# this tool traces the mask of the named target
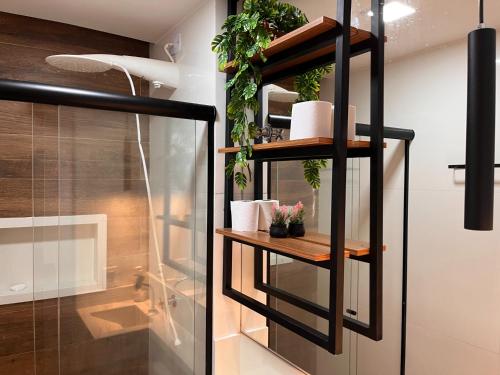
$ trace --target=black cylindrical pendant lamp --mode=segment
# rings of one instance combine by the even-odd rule
[[[468,85],[467,118],[466,174],[465,187],[465,216],[464,225],[465,229],[485,231],[493,229],[494,191],[495,137],[495,106],[496,84],[496,30],[491,28],[479,28],[468,35]]]

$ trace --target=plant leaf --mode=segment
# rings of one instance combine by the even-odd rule
[[[258,87],[256,83],[252,82],[252,83],[245,87],[243,94],[244,93],[245,100],[251,99],[256,94]]]

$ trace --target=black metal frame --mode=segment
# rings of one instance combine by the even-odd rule
[[[408,225],[409,205],[410,150],[410,146],[415,137],[415,132],[409,129],[390,127],[384,127],[384,138],[404,141],[404,196],[403,219],[402,274],[402,297],[401,310],[402,314],[401,329],[400,366],[400,374],[405,375],[406,354],[407,318],[407,289],[408,267],[408,247],[409,229]],[[329,319],[329,311],[324,307],[273,286],[264,280],[262,271],[263,267],[263,249],[256,249],[254,261],[254,288],[267,294],[268,298],[272,296],[324,319]],[[289,129],[291,120],[290,116],[276,116],[272,114],[268,116],[268,122],[276,128]],[[356,134],[360,136],[370,136],[370,125],[357,123],[356,126]],[[270,275],[270,253],[268,250],[267,255],[267,274]],[[271,170],[269,163],[268,174],[268,191],[271,190],[270,180]],[[365,257],[355,257],[351,256],[350,260],[367,261]],[[357,312],[347,308],[346,313],[356,316]],[[460,169],[461,166],[450,166]],[[269,300],[266,304],[270,305]]]
[[[401,310],[402,314],[401,327],[400,367],[400,374],[404,375],[406,368],[406,347],[407,325],[407,295],[408,261],[408,245],[409,229],[408,225],[409,205],[409,193],[410,149],[410,145],[413,138],[409,139],[405,139],[405,157],[404,180],[404,201],[403,224],[403,249],[402,272],[402,305]]]
[[[255,249],[255,274],[254,285],[255,289],[262,291],[325,319],[328,319],[328,309],[293,295],[285,291],[280,290],[265,282],[262,274],[263,260],[263,251],[270,251],[264,248]],[[401,140],[405,142],[405,177],[404,188],[405,192],[404,221],[403,235],[404,239],[403,248],[403,277],[407,272],[407,260],[406,256],[407,252],[408,234],[408,200],[409,178],[409,149],[411,141],[415,138],[415,134],[413,130],[400,128],[388,127],[384,127],[384,138]],[[370,136],[370,126],[365,124],[357,124],[356,125],[356,134],[360,136]],[[324,268],[329,268],[329,265],[324,262],[309,262],[303,259],[293,257],[287,254],[281,254],[287,257]],[[287,129],[290,127],[290,117],[286,116],[280,116],[279,125],[275,124],[276,127]],[[350,259],[365,262],[369,260],[365,257],[361,257],[351,256]],[[403,291],[406,293],[406,282],[404,279],[403,284]],[[406,305],[406,294],[403,296],[403,305]],[[271,249],[270,252],[279,253]],[[270,115],[269,118],[274,118],[274,115]]]
[[[466,169],[466,165],[464,164],[456,164],[454,165],[448,165],[449,170],[450,169],[459,170],[464,170]],[[496,169],[500,168],[500,164],[494,164],[494,168]]]
[[[0,100],[6,100],[54,105],[58,105],[114,111],[203,121],[208,122],[208,128],[207,203],[207,232],[206,236],[207,246],[206,297],[206,360],[205,371],[207,375],[212,375],[213,341],[213,235],[214,229],[213,219],[214,205],[214,125],[216,117],[216,108],[212,106],[183,102],[117,94],[113,93],[50,85],[31,82],[8,80],[0,80]]]
[[[337,27],[332,31],[290,50],[270,58],[262,68],[264,85],[313,68],[335,62],[335,84],[334,145],[329,146],[277,152],[260,152],[254,156],[256,171],[254,198],[262,199],[263,188],[262,183],[262,161],[296,160],[328,158],[333,160],[332,176],[331,241],[331,256],[329,261],[314,265],[330,269],[330,302],[327,310],[291,295],[257,282],[256,286],[270,295],[286,300],[328,319],[329,325],[327,336],[272,308],[248,297],[232,288],[232,240],[225,236],[223,252],[223,294],[335,354],[342,353],[342,326],[375,340],[381,340],[382,336],[383,214],[383,158],[384,50],[385,36],[383,18],[383,0],[372,0],[372,38],[361,45],[350,48],[351,0],[337,0]],[[370,254],[362,259],[370,264],[370,309],[369,325],[343,315],[345,225],[347,157],[370,157]],[[370,102],[371,106],[370,147],[365,149],[347,150],[348,99],[349,95],[350,57],[365,52],[371,52]],[[296,55],[304,55],[332,42],[336,42],[336,52],[329,55],[274,74],[270,72],[275,64],[291,59]],[[228,176],[225,182],[224,213],[224,227],[231,227],[230,203],[234,196],[232,176]],[[226,126],[226,147],[234,146],[230,136],[233,124],[227,119]],[[272,249],[260,248],[255,251],[255,263],[262,264],[262,250],[279,253]],[[237,0],[228,0],[228,15],[237,13]],[[226,154],[226,166],[233,156]]]

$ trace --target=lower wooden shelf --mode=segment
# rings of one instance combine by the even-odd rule
[[[300,258],[314,262],[322,262],[330,260],[330,235],[311,232],[300,238],[273,238],[266,232],[259,231],[257,232],[242,232],[225,229],[216,229],[216,233],[222,235],[235,241],[275,251],[284,255],[288,254],[295,258]],[[370,251],[368,243],[363,241],[346,239],[344,254],[346,258],[353,256],[358,257],[368,255]],[[384,246],[384,252],[387,247]]]

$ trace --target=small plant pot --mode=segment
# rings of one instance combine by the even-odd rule
[[[272,224],[269,229],[269,233],[271,237],[276,238],[286,238],[288,233],[286,225],[276,225]]]
[[[305,228],[303,223],[299,224],[289,224],[288,232],[290,236],[295,237],[303,237],[305,234]]]

